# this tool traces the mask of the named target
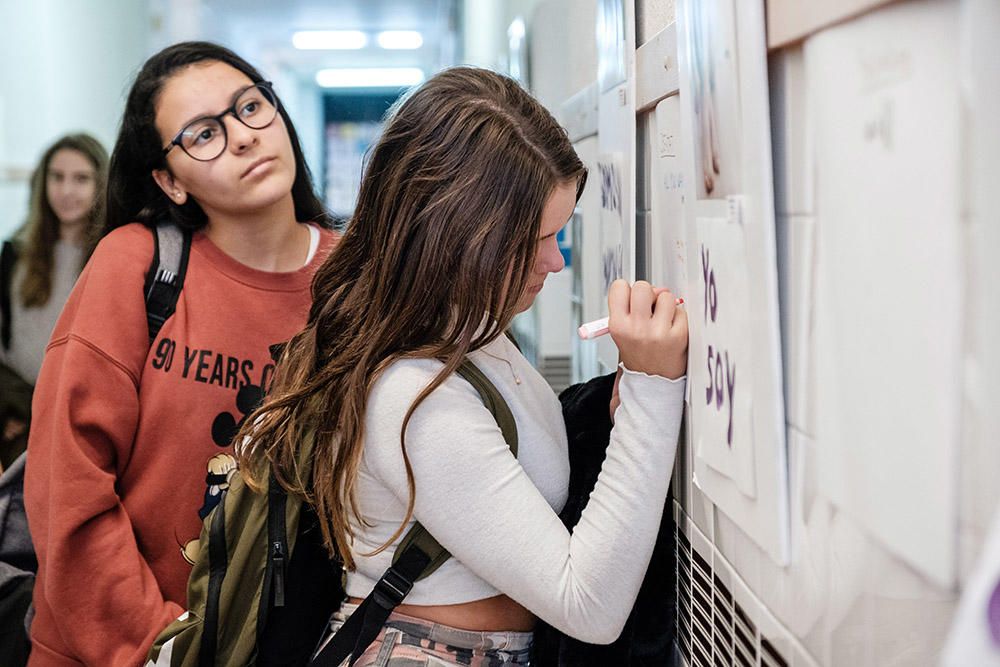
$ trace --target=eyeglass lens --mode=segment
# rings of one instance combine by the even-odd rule
[[[191,157],[200,160],[211,160],[222,154],[227,145],[227,134],[220,118],[201,118],[185,127],[181,134],[180,145]],[[277,111],[276,101],[272,92],[264,86],[255,85],[243,92],[236,101],[233,108],[235,117],[246,126],[255,129],[261,129],[268,126],[275,118]]]

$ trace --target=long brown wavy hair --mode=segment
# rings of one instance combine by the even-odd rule
[[[98,140],[88,134],[80,133],[67,135],[59,139],[46,150],[31,177],[29,211],[27,221],[16,237],[22,249],[20,254],[25,270],[18,294],[25,307],[37,307],[47,303],[51,293],[55,243],[60,239],[60,222],[48,201],[47,178],[50,163],[57,152],[66,149],[78,151],[91,163],[95,170],[95,199],[82,234],[83,252],[80,270],[92,253],[99,238],[105,215],[105,186],[108,168],[108,154]]]
[[[550,114],[512,79],[486,70],[459,66],[437,74],[390,109],[383,134],[368,158],[355,213],[343,238],[313,279],[313,303],[306,327],[287,344],[266,403],[249,419],[235,441],[250,443],[237,451],[242,471],[253,488],[263,488],[270,471],[288,491],[315,505],[327,547],[353,569],[349,543],[354,534],[350,518],[361,521],[355,490],[363,449],[365,412],[371,386],[389,365],[402,358],[441,359],[443,368],[409,408],[399,434],[410,493],[407,515],[396,534],[373,553],[383,550],[400,535],[413,512],[414,483],[403,434],[416,407],[458,367],[467,353],[495,339],[510,323],[533,266],[543,207],[557,184],[573,183],[582,192],[587,172],[563,130]],[[316,434],[310,474],[299,467],[298,447],[308,433]]]

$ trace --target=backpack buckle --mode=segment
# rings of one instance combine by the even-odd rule
[[[165,268],[160,268],[156,274],[155,279],[156,282],[160,282],[171,286],[175,285],[177,281],[177,274],[170,270]]]
[[[391,566],[376,584],[372,594],[375,602],[381,607],[390,611],[399,605],[412,588],[413,583],[397,571]]]

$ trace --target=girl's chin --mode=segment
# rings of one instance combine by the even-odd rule
[[[61,226],[65,228],[75,228],[84,224],[86,217],[86,212],[81,212],[73,211],[63,215],[55,211],[56,217],[59,221]]]

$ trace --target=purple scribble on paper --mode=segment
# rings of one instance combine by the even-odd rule
[[[1000,583],[998,583],[993,590],[989,600],[987,612],[987,617],[992,638],[995,645],[1000,646]]]

